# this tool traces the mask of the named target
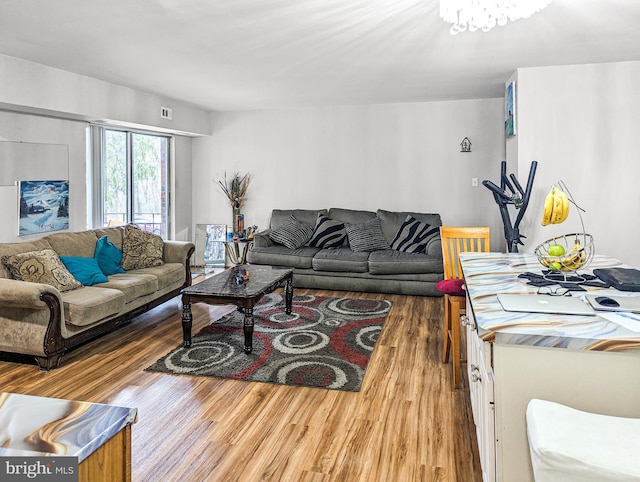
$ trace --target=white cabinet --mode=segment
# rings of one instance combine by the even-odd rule
[[[495,435],[494,382],[491,361],[491,344],[483,341],[478,336],[472,310],[467,309],[466,324],[468,329],[467,336],[467,367],[473,418],[475,423],[483,480],[485,482],[495,482],[495,454],[496,444]]]
[[[617,416],[640,417],[640,356],[636,353],[590,351],[514,345],[485,342],[478,335],[472,309],[467,306],[467,365],[472,409],[484,482],[533,482],[526,428],[525,410],[532,397],[554,401],[583,410]]]
[[[524,272],[540,272],[538,257],[531,254],[509,253],[461,253],[460,258],[467,288],[467,353],[470,394],[484,481],[501,482],[533,482],[525,413],[529,401],[534,398],[557,402],[584,411],[624,417],[640,417],[640,334],[605,317],[530,313],[511,313],[502,309],[496,293],[535,293],[536,289],[525,284],[518,276]],[[620,261],[596,254],[590,268],[618,266]]]
[[[640,417],[640,355],[636,352],[611,352],[492,343],[492,358],[494,381],[496,445],[496,482],[534,482],[527,436],[525,412],[528,402],[534,398],[553,401],[586,411],[624,417]]]

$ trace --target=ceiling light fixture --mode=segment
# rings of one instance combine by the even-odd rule
[[[450,32],[454,35],[467,30],[472,31],[480,30],[487,32],[496,26],[504,26],[507,22],[529,17],[533,14],[545,8],[552,0],[440,0],[440,17],[452,25]]]

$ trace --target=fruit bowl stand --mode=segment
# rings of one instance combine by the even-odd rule
[[[592,260],[595,252],[593,238],[590,234],[584,233],[572,233],[550,238],[537,246],[534,251],[540,263],[554,273],[563,272],[561,273],[575,272],[579,269],[586,268]],[[549,252],[550,248],[558,245],[564,247],[564,254],[557,256],[552,256]]]

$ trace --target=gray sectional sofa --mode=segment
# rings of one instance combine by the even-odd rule
[[[442,224],[439,214],[385,211],[380,209],[375,212],[337,208],[317,210],[272,210],[269,228],[256,234],[247,255],[248,264],[254,264],[293,267],[294,271],[293,283],[295,287],[427,296],[442,296],[436,287],[437,282],[443,279],[442,253],[438,227]],[[309,226],[314,235],[318,232],[319,215],[338,223],[344,223],[347,234],[344,240],[336,247],[325,248],[314,246],[308,240],[302,247],[295,244],[288,247],[280,242],[283,229],[295,221],[303,226],[300,230],[308,234]],[[408,252],[398,241],[398,236],[403,229],[408,232],[407,219],[413,219],[428,236],[412,247],[414,251],[418,245],[418,252]],[[364,237],[365,247],[360,244],[361,239],[356,239],[357,228],[365,225],[379,226],[386,241],[373,250],[365,250],[368,232]],[[358,249],[354,251],[353,244],[357,241]]]
[[[19,243],[0,243],[0,352],[34,356],[42,371],[57,367],[66,350],[113,330],[138,315],[178,295],[183,288],[191,284],[190,260],[195,244],[188,242],[164,241],[158,236],[143,233],[131,226],[76,232],[64,232],[52,234],[41,239]],[[80,271],[92,271],[91,276],[101,276],[100,280],[78,282],[79,273],[59,264],[74,261],[90,267]],[[122,251],[122,261],[114,260],[106,250],[100,250],[108,256],[98,258],[98,246],[106,246],[113,253]],[[115,264],[106,276],[103,262]],[[96,270],[94,260],[99,263]]]

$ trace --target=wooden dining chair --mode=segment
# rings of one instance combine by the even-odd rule
[[[461,342],[460,323],[461,312],[466,309],[466,293],[463,287],[463,277],[458,254],[465,252],[489,252],[490,240],[490,227],[457,227],[441,226],[440,231],[442,245],[444,272],[444,280],[437,285],[444,296],[444,322],[442,362],[448,364],[450,351],[452,355],[453,383],[454,388],[459,388],[461,379],[460,364],[467,361],[461,358],[460,349]]]

